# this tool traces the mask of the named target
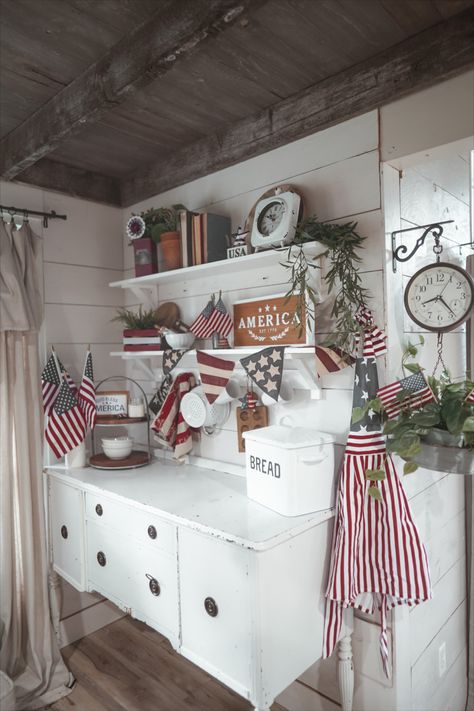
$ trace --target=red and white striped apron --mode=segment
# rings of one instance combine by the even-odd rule
[[[352,426],[348,438],[338,489],[335,526],[327,592],[323,658],[330,657],[341,635],[343,609],[351,606],[370,614],[380,608],[381,616],[380,653],[385,674],[390,677],[387,631],[387,611],[399,604],[415,605],[432,597],[429,569],[426,553],[411,515],[407,499],[391,458],[387,453],[379,415],[369,410],[369,416]],[[385,353],[384,334],[374,326],[370,312],[365,311],[358,317],[366,329],[362,357],[356,360],[353,407],[360,406],[362,401],[375,399],[378,386],[376,356]],[[365,478],[366,469],[384,469],[385,480],[371,481]],[[378,486],[382,500],[377,500],[368,495],[369,486]]]

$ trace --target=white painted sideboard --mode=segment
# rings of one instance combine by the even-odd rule
[[[189,465],[159,462],[133,471],[101,471],[93,469],[51,469],[47,472],[50,537],[55,571],[80,591],[98,591],[121,608],[165,635],[176,650],[246,698],[259,710],[269,709],[275,697],[321,656],[325,606],[323,592],[329,559],[333,511],[295,517],[284,517],[246,498],[244,477]],[[345,710],[351,707],[352,689],[350,637],[340,644],[340,678]]]

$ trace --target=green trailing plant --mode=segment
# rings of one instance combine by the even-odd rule
[[[289,246],[286,261],[282,264],[289,272],[287,297],[297,295],[297,317],[301,324],[303,315],[306,311],[310,328],[314,324],[317,295],[311,284],[313,270],[319,268],[314,258],[308,259],[303,246],[310,242],[319,242],[327,248],[324,254],[330,258],[331,265],[324,278],[328,287],[328,293],[335,293],[331,316],[334,320],[334,331],[326,340],[326,344],[336,346],[345,351],[353,350],[355,336],[361,329],[354,319],[357,309],[365,304],[369,295],[367,290],[363,288],[358,266],[361,260],[357,252],[362,247],[365,238],[357,233],[357,223],[353,222],[338,224],[320,222],[316,216],[310,216],[298,224],[293,244]]]
[[[430,432],[442,430],[459,439],[463,447],[474,449],[474,404],[466,402],[466,397],[473,389],[474,383],[469,377],[455,382],[447,370],[443,370],[440,377],[428,376],[427,380],[437,402],[429,402],[420,409],[414,409],[408,404],[402,405],[400,414],[395,419],[388,419],[384,412],[383,404],[378,398],[369,402],[362,408],[354,408],[352,414],[352,422],[358,422],[370,408],[381,413],[384,424],[383,432],[387,437],[387,451],[398,455],[405,460],[404,474],[413,473],[418,467],[414,459],[420,453],[423,440]],[[421,367],[415,360],[424,341],[422,336],[417,344],[409,342],[402,357],[402,365],[404,376],[422,371]],[[409,393],[403,390],[396,395],[401,403]],[[366,472],[366,477],[370,478],[370,472]]]
[[[179,227],[179,212],[186,209],[184,205],[176,204],[170,207],[154,208],[150,208],[140,214],[144,221],[146,227],[144,236],[152,239],[157,245],[159,242],[163,233],[177,231]]]
[[[157,325],[156,320],[155,309],[153,308],[144,311],[141,304],[137,312],[124,308],[117,309],[117,315],[111,320],[114,322],[121,322],[126,329],[137,329],[141,330],[154,328]]]

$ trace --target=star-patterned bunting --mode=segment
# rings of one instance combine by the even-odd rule
[[[231,376],[235,366],[235,363],[222,358],[218,358],[202,351],[197,351],[196,355],[203,389],[209,403],[212,404],[224,390]]]
[[[285,348],[280,346],[278,347],[269,347],[262,350],[249,356],[244,357],[240,361],[249,376],[253,381],[261,390],[272,398],[277,402],[281,386]]]
[[[166,349],[163,353],[163,367],[162,365],[164,375],[168,375],[176,366],[187,351],[187,349]]]

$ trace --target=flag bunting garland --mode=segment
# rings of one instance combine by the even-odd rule
[[[386,675],[390,676],[387,628],[387,615],[389,610],[401,604],[416,605],[432,597],[429,569],[426,552],[411,514],[406,496],[390,455],[386,451],[380,414],[369,408],[362,420],[351,424],[338,486],[335,524],[328,581],[323,651],[323,658],[330,657],[342,634],[343,608],[352,607],[372,615],[379,608],[381,615],[381,627],[379,645],[383,668]],[[373,330],[372,325],[368,328],[361,358],[356,359],[353,401],[353,408],[361,408],[369,401],[375,399],[378,389],[378,379],[376,359],[379,344],[383,339]]]
[[[203,389],[205,395],[209,403],[212,404],[224,390],[231,376],[235,366],[235,362],[213,356],[205,352],[197,351],[196,355]]]
[[[468,394],[465,399],[465,402],[474,404],[474,387]]]
[[[64,380],[61,384],[53,407],[49,415],[45,433],[46,440],[57,458],[62,457],[81,443],[85,437],[86,423],[79,407],[77,397],[72,391],[68,383]]]
[[[261,390],[272,398],[277,402],[280,391],[282,379],[285,347],[279,346],[277,347],[268,347],[241,359],[240,362],[248,375],[251,379]]]
[[[166,349],[163,353],[163,363],[162,368],[165,376],[170,374],[170,373],[177,365],[187,351],[189,349]]]
[[[96,397],[96,393],[94,384],[92,354],[88,349],[86,356],[82,378],[78,394],[78,402],[84,416],[86,424],[92,429],[95,425],[97,416]]]
[[[160,410],[171,388],[173,383],[172,376],[169,374],[165,375],[159,387],[153,396],[148,405],[151,412],[156,416]]]
[[[402,410],[408,409],[415,410],[420,409],[430,402],[437,402],[436,398],[427,381],[423,373],[421,371],[408,377],[385,386],[378,390],[377,396],[383,404],[384,411],[389,419],[397,418]]]
[[[349,354],[334,346],[332,347],[315,346],[316,365],[316,369],[318,377],[339,371],[344,369],[355,363],[355,358]]]

